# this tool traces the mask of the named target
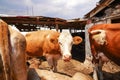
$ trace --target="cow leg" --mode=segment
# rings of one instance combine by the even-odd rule
[[[54,55],[50,54],[46,56],[46,58],[50,67],[50,68],[53,72],[57,72],[57,60],[59,59],[59,55]]]
[[[101,59],[99,59],[98,71],[97,69],[98,73],[98,76],[99,80],[103,80],[103,76],[102,69],[103,63]]]
[[[22,39],[21,38],[16,36],[11,36],[11,42],[12,48],[11,59],[11,63],[13,74],[13,76],[14,80],[27,80],[27,71],[26,64],[25,61],[26,63],[25,58],[25,49],[26,45],[24,44],[26,44],[25,39],[20,40]]]
[[[98,57],[99,57],[99,61],[98,70],[99,79],[102,80],[104,79],[102,69],[102,67],[104,63],[109,61],[109,59],[101,52],[99,52]]]
[[[57,72],[57,60],[55,59],[53,59],[53,71],[56,72]]]
[[[102,69],[103,63],[101,58],[99,58],[97,63],[95,62],[94,61],[93,74],[93,79],[96,80],[103,80],[103,76]]]
[[[99,64],[93,64],[93,78],[94,80],[98,80],[98,76],[97,73],[98,69],[97,65]]]
[[[53,71],[56,72],[57,72],[57,64],[58,60],[62,57],[61,56],[60,54],[55,54],[57,55],[53,55]]]
[[[50,56],[46,56],[47,61],[49,66],[50,66],[50,70],[54,69],[53,68],[53,63],[54,65],[53,61],[54,61],[52,57],[53,56],[48,55]]]

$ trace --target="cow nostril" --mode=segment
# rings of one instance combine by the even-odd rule
[[[63,58],[64,61],[71,61],[69,60],[73,57],[70,55],[64,55]]]
[[[63,56],[66,58],[70,58],[72,56],[68,55]]]

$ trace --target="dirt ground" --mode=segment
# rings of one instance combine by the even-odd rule
[[[61,60],[58,61],[58,67],[57,65],[58,72],[55,73],[49,70],[48,67],[49,67],[46,61],[42,62],[39,66],[39,67],[36,68],[36,66],[35,68],[36,64],[38,64],[37,62],[33,64],[35,64],[35,65],[31,65],[28,72],[28,78],[29,76],[28,80],[93,80],[92,77],[92,73],[93,69],[92,66],[93,66],[90,60],[88,59],[86,59],[84,63],[82,63],[73,59],[69,62],[65,62]],[[112,62],[107,62],[109,63],[104,64],[103,69],[103,74],[105,78],[104,80],[120,80],[120,66],[118,66]]]

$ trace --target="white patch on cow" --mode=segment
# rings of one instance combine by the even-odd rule
[[[60,46],[61,52],[63,56],[64,61],[65,60],[68,60],[71,56],[71,51],[73,40],[73,39],[70,33],[68,32],[64,32],[60,33],[60,35],[58,39]]]
[[[47,35],[46,38],[49,39],[50,37],[50,35]]]
[[[105,44],[106,40],[106,34],[105,30],[95,30],[91,31],[91,34],[93,34],[92,39],[94,39],[98,44],[103,45]],[[95,33],[96,33],[96,34],[95,35]]]
[[[8,26],[12,28],[12,29],[17,31],[20,32],[20,30],[19,29],[14,26],[16,25],[10,25]]]
[[[27,34],[30,32],[21,32],[21,35],[22,33],[25,37],[26,35]]]

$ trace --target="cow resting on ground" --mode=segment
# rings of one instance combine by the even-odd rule
[[[4,80],[27,80],[27,74],[25,57],[26,43],[25,37],[19,32],[13,29],[11,28],[13,27],[8,26],[7,23],[3,22],[5,21],[0,20],[0,38],[3,38],[3,43],[1,40],[0,45],[0,56],[2,57],[1,61],[2,59],[3,64],[0,64],[1,65],[3,65],[4,71],[3,73],[5,73],[4,78]],[[5,34],[5,27],[7,31],[6,32]],[[7,43],[8,45],[7,47],[3,47],[6,46]],[[7,53],[5,52],[10,51]],[[1,66],[0,69],[1,71]],[[5,37],[6,35],[6,39]],[[7,76],[8,75],[10,76]]]
[[[102,80],[103,80],[102,70],[102,66],[104,62],[108,61],[108,58],[117,64],[120,65],[120,24],[98,24],[100,25],[95,25],[90,28],[89,27],[89,31],[88,29],[90,43],[92,55],[93,55],[93,62],[97,67],[94,68],[100,70],[99,72],[98,70],[98,74],[100,75],[99,79]]]
[[[82,39],[82,38],[77,36],[73,38],[69,32],[64,32],[60,33],[56,31],[50,30],[42,30],[38,31],[35,31],[27,33],[25,37],[26,37],[27,43],[27,47],[26,51],[27,55],[32,56],[45,56],[48,62],[48,63],[53,71],[57,71],[57,67],[56,69],[57,64],[57,60],[60,59],[61,56],[64,61],[68,61],[70,60],[72,56],[71,55],[71,51],[70,53],[72,45],[72,44],[76,44],[76,45],[80,43],[81,43]]]

